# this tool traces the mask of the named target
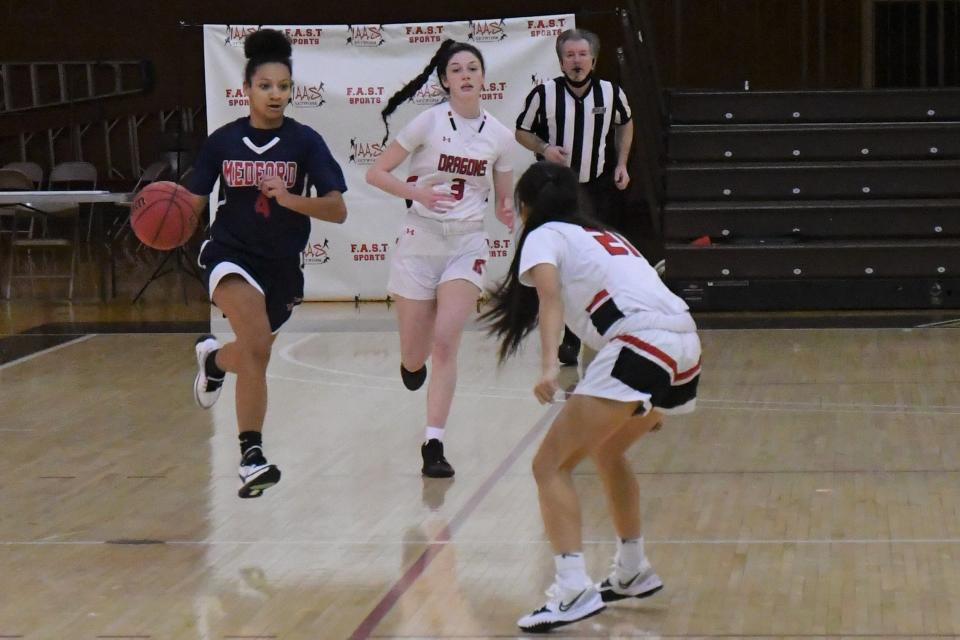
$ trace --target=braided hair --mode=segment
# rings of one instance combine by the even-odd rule
[[[389,129],[388,118],[401,104],[413,98],[419,90],[429,79],[432,74],[436,69],[442,88],[449,93],[449,89],[443,82],[446,76],[446,67],[453,55],[462,51],[468,51],[477,57],[480,62],[481,68],[485,73],[485,66],[484,59],[480,51],[473,45],[449,39],[445,39],[422,72],[397,91],[388,101],[381,113],[385,128],[384,145],[389,137]]]
[[[247,36],[244,41],[244,53],[247,59],[244,76],[245,82],[252,85],[252,78],[259,66],[270,63],[278,63],[286,65],[292,76],[292,44],[282,32],[272,29],[260,29]]]
[[[577,176],[568,167],[545,161],[539,161],[528,168],[520,178],[515,189],[515,202],[526,206],[527,213],[508,273],[504,280],[492,294],[492,307],[480,317],[487,326],[490,334],[500,339],[498,358],[501,364],[517,350],[521,341],[537,325],[539,305],[536,289],[520,284],[519,267],[523,246],[530,233],[547,222],[558,221],[596,229],[610,228],[592,217],[589,206],[579,186]]]

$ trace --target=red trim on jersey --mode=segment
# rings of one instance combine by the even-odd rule
[[[586,309],[587,312],[590,313],[601,303],[603,299],[608,297],[611,295],[604,288],[598,292]]]
[[[676,361],[657,347],[630,335],[618,335],[616,338],[652,355],[665,364],[671,369],[674,375],[674,382],[679,382],[692,377],[699,373],[701,364],[700,360],[691,368],[682,372],[678,372]]]

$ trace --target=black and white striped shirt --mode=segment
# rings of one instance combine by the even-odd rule
[[[517,120],[516,127],[535,134],[552,145],[562,147],[569,156],[571,169],[578,174],[580,183],[589,182],[604,173],[607,152],[606,145],[612,124],[621,125],[631,120],[631,112],[625,94],[620,86],[605,80],[593,79],[590,89],[580,98],[571,93],[562,75],[535,87],[527,96],[524,108]]]

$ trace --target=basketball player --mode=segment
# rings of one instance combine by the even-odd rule
[[[440,83],[450,99],[426,110],[406,125],[366,174],[368,183],[405,200],[408,207],[390,266],[388,292],[396,299],[401,349],[401,378],[408,389],[417,390],[427,378],[426,359],[431,357],[433,368],[427,389],[427,418],[422,452],[422,474],[431,477],[451,477],[455,471],[444,456],[443,438],[457,379],[457,354],[464,326],[483,288],[488,247],[483,221],[492,182],[496,217],[511,230],[514,219],[511,196],[512,170],[506,155],[514,144],[513,133],[481,108],[480,91],[484,81],[484,60],[479,50],[468,44],[445,40],[422,73],[391,97],[382,113],[385,122],[398,106],[415,95],[436,70]],[[390,173],[410,156],[407,180],[401,180]]]
[[[318,132],[283,115],[292,91],[291,44],[280,31],[264,29],[245,38],[246,65],[243,88],[249,102],[249,114],[213,131],[200,151],[186,185],[197,197],[199,212],[219,177],[222,197],[210,239],[204,242],[197,261],[204,270],[211,299],[225,315],[236,337],[234,341],[222,346],[211,334],[199,337],[195,347],[198,369],[194,385],[195,402],[207,410],[218,400],[226,371],[236,374],[236,405],[241,453],[239,497],[255,498],[280,480],[280,469],[266,461],[261,436],[267,405],[266,371],[274,338],[303,296],[301,256],[311,229],[310,218],[341,224],[347,216],[342,194],[347,190],[341,170]],[[310,197],[311,186],[320,197]]]
[[[635,440],[657,425],[663,415],[693,411],[700,368],[700,344],[694,323],[684,302],[667,289],[652,266],[622,236],[577,210],[578,184],[572,169],[543,160],[531,166],[518,181],[516,192],[523,228],[508,275],[493,297],[493,307],[483,317],[501,340],[500,362],[515,352],[522,338],[539,323],[541,374],[533,390],[540,403],[552,402],[557,391],[558,362],[555,356],[565,321],[597,354],[548,431],[533,461],[543,522],[555,554],[556,576],[545,605],[518,620],[523,631],[544,631],[600,613],[606,603],[628,597],[646,598],[661,589],[663,584],[645,557],[640,525],[638,484],[624,453]],[[610,576],[598,585],[587,577],[582,549],[580,509],[571,474],[578,463],[588,455],[596,462],[618,538],[618,549]]]

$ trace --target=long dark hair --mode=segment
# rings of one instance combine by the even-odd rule
[[[531,232],[543,224],[553,221],[565,222],[596,229],[605,229],[609,227],[594,219],[579,186],[577,176],[568,167],[545,161],[540,161],[530,166],[519,179],[515,191],[516,206],[524,205],[526,209],[526,219],[520,236],[514,249],[514,254],[507,276],[497,289],[492,292],[491,308],[482,315],[481,320],[489,327],[489,333],[500,340],[498,359],[501,364],[515,352],[523,339],[537,325],[539,306],[537,294],[534,288],[522,285],[519,280],[520,257],[526,239]]]
[[[247,36],[244,41],[244,53],[247,59],[244,76],[245,82],[251,85],[253,76],[260,65],[271,63],[280,63],[286,65],[292,76],[292,45],[283,32],[272,29],[260,29]]]
[[[481,52],[473,45],[449,39],[445,39],[422,72],[391,96],[381,113],[385,128],[384,145],[389,137],[389,130],[388,117],[404,102],[414,97],[419,89],[426,83],[436,69],[443,89],[449,93],[449,89],[443,82],[446,75],[446,67],[453,55],[462,51],[468,51],[479,59],[482,70],[485,74],[485,63]]]

